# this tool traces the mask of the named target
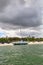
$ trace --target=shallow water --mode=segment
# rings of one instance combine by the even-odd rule
[[[36,44],[34,45],[22,45],[18,46],[20,45],[16,46],[18,45],[14,46],[6,46],[2,47],[4,46],[0,47],[0,65],[43,65],[43,44],[39,45],[40,44]]]

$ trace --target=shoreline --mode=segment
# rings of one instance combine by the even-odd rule
[[[9,43],[11,44],[4,43],[6,44],[1,44],[0,42],[0,46],[13,46],[13,44]]]
[[[37,44],[43,44],[43,40],[42,42],[36,42],[38,41],[34,42],[27,43],[29,44],[34,44],[32,45]]]
[[[42,42],[28,42],[28,45],[40,44],[43,44],[43,40]],[[0,42],[0,46],[13,46],[13,44],[12,43],[8,44],[7,43],[1,44]]]

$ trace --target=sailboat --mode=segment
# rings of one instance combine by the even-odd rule
[[[25,45],[29,44],[25,41],[17,41],[19,42],[15,42],[12,44],[17,45]]]
[[[17,42],[12,43],[15,45],[27,45],[28,43],[28,42],[21,40]],[[21,33],[21,29],[20,27],[20,31]]]

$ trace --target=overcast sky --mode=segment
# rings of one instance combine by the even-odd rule
[[[29,35],[37,37],[43,37],[43,0],[0,0],[0,33],[1,31],[0,35],[1,33],[0,37],[1,36],[7,36],[5,35],[13,37],[14,36],[29,36]],[[21,29],[21,34],[20,31],[20,27]],[[3,33],[2,35],[1,32],[2,33]]]

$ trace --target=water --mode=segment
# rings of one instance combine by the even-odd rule
[[[20,45],[16,46],[3,46],[5,47],[1,46],[3,47],[0,46],[0,65],[43,65],[43,43],[42,45],[36,44],[38,45],[34,44],[36,45],[24,45],[18,46]]]

